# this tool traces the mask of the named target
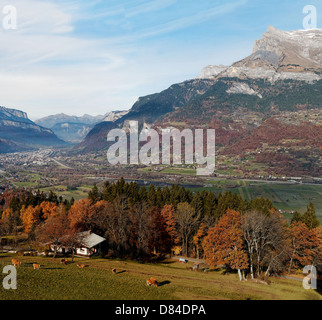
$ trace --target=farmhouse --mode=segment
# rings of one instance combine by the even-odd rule
[[[78,234],[80,240],[79,241],[79,246],[76,248],[75,253],[76,256],[89,257],[100,254],[101,250],[102,243],[106,241],[106,239],[90,231],[86,231]],[[67,254],[72,252],[72,249],[68,247],[62,246],[57,249],[58,254],[59,253]],[[51,245],[51,250],[54,250],[54,245]]]
[[[99,254],[101,251],[101,246],[104,241],[106,241],[106,239],[94,233],[89,232],[91,231],[88,231],[80,233],[81,238],[82,238],[80,247],[76,249],[76,255],[90,257]]]

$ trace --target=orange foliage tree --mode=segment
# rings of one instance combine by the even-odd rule
[[[239,279],[242,280],[242,275],[241,270],[248,269],[248,257],[243,247],[243,232],[241,228],[241,216],[239,212],[232,210],[228,210],[219,220],[215,227],[209,229],[208,234],[204,241],[204,250],[207,263],[213,266],[224,265],[229,266],[231,269],[238,270]]]
[[[41,222],[41,218],[42,212],[41,208],[39,205],[35,207],[29,206],[26,208],[23,206],[20,212],[20,216],[25,232],[30,235],[35,229],[36,226]]]
[[[56,213],[51,215],[41,224],[37,227],[36,231],[37,239],[43,243],[49,244],[54,250],[54,258],[56,257],[57,251],[63,243],[63,239],[68,235],[69,227],[69,222],[67,214],[65,207],[62,204],[58,207],[56,207]]]
[[[0,223],[1,225],[1,230],[2,232],[7,234],[14,233],[16,234],[17,233],[17,229],[19,217],[18,213],[13,210],[14,209],[9,208],[7,209],[5,209],[2,214]]]
[[[322,269],[322,226],[320,226],[314,229],[313,230],[317,238],[317,246],[315,249],[314,259],[313,264],[319,267],[319,269]]]
[[[169,235],[171,239],[171,246],[172,246],[178,243],[178,235],[176,227],[177,223],[175,217],[175,210],[173,205],[166,205],[162,208],[161,213],[161,215],[164,221],[165,225],[165,229],[166,231]]]
[[[90,229],[90,222],[92,217],[95,213],[95,207],[90,199],[82,199],[80,200],[75,202],[72,206],[69,212],[70,225],[71,229],[79,231],[84,231],[88,229]]]
[[[56,215],[57,213],[57,205],[53,202],[51,202],[45,201],[40,204],[43,214],[43,218],[46,219],[53,215]]]
[[[200,258],[200,254],[203,250],[203,243],[204,239],[207,235],[208,230],[208,226],[203,222],[204,223],[201,223],[199,228],[196,234],[193,238],[193,241],[196,247],[197,256],[198,260]]]
[[[290,273],[294,263],[298,267],[302,267],[306,265],[312,265],[316,250],[319,245],[319,240],[315,231],[309,229],[305,223],[301,222],[293,222],[291,225],[290,235],[291,239],[291,256],[289,268]]]

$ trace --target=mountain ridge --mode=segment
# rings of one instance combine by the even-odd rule
[[[60,139],[49,129],[38,125],[29,119],[25,112],[15,109],[11,109],[4,107],[0,107],[0,153],[14,152],[23,151],[45,146],[66,146],[66,142]]]
[[[313,115],[322,107],[322,30],[306,31],[281,31],[270,26],[261,39],[254,42],[253,54],[228,66],[206,66],[197,78],[173,85],[161,92],[142,97],[133,105],[128,114],[113,123],[99,123],[90,131],[86,137],[73,151],[78,152],[91,152],[107,149],[109,145],[106,140],[107,132],[114,128],[127,128],[129,120],[138,120],[141,127],[163,128],[177,124],[182,128],[215,128],[217,133],[217,142],[221,153],[239,156],[260,152],[262,156],[254,158],[269,161],[271,149],[278,148],[291,138],[291,142],[287,144],[290,152],[280,157],[281,170],[291,170],[289,163],[295,163],[292,173],[306,174],[310,172],[316,176],[320,176],[320,165],[317,158],[322,148],[311,133],[321,131],[318,118]],[[301,148],[309,148],[308,156],[311,162],[310,166],[297,160],[299,156],[303,157],[304,151],[296,151],[297,145]],[[293,120],[287,126],[280,118],[282,116]],[[297,126],[299,132],[303,132],[303,139],[295,133]],[[262,144],[257,138],[258,134],[265,137]],[[246,143],[247,139],[257,140],[256,144]],[[275,139],[274,130],[278,130],[282,133]],[[306,122],[306,117],[312,118],[311,122]],[[269,125],[273,127],[273,131],[269,129]]]

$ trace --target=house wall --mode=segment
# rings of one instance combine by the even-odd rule
[[[76,255],[85,255],[85,256],[89,255],[89,249],[85,248],[78,248],[76,251]]]

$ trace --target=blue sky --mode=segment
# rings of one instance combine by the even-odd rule
[[[255,40],[260,38],[270,24],[281,30],[294,30],[303,28],[303,7],[307,5],[315,5],[318,13],[318,27],[322,28],[322,1],[285,0],[281,1],[247,0],[222,1],[212,0],[141,0],[137,1],[107,0],[80,1],[70,0],[10,0],[9,3],[17,8],[17,30],[8,30],[0,29],[0,80],[1,96],[0,105],[25,110],[32,119],[63,112],[71,115],[93,114],[104,114],[113,110],[129,109],[138,97],[160,91],[175,83],[194,78],[199,75],[203,67],[210,64],[230,64],[250,54]],[[0,0],[0,13],[7,2]]]

